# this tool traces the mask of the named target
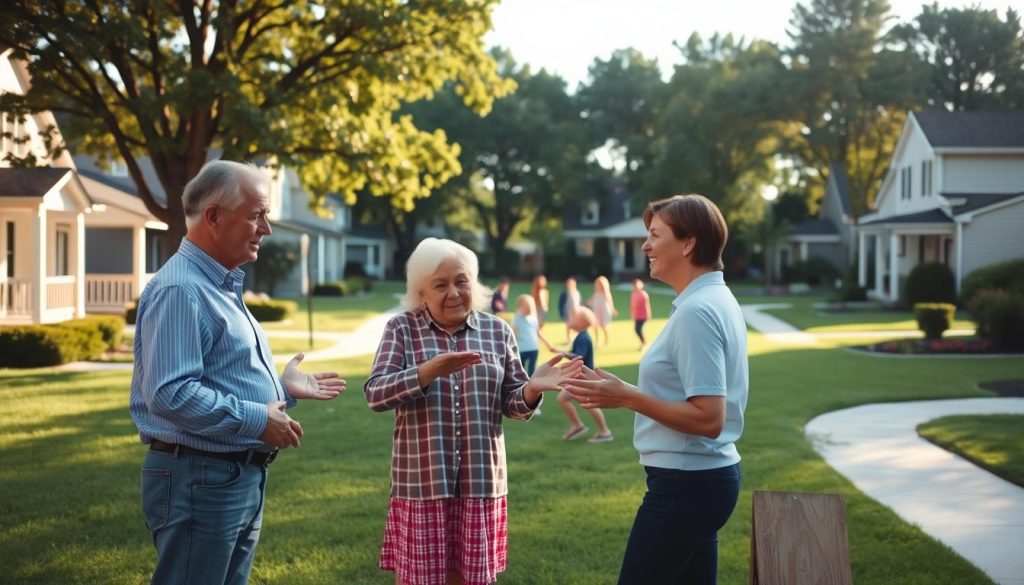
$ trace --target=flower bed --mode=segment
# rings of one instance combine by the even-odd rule
[[[920,339],[906,339],[884,342],[863,346],[857,346],[856,349],[875,352],[897,354],[987,354],[1004,352],[995,350],[989,340],[975,337],[953,337],[936,340]]]

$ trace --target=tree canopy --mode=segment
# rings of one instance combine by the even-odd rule
[[[62,118],[62,132],[78,151],[121,157],[150,213],[171,225],[168,236],[175,245],[185,231],[180,196],[184,186],[218,150],[223,158],[293,166],[316,199],[337,192],[352,201],[359,190],[390,198],[406,209],[460,171],[456,152],[443,133],[418,130],[411,117],[394,115],[404,104],[429,97],[449,81],[467,106],[481,113],[514,86],[499,76],[494,61],[483,48],[482,37],[490,27],[490,14],[497,0],[442,0],[416,4],[399,0],[364,0],[359,2],[174,0],[142,3],[123,0],[13,0],[5,3],[5,25],[0,31],[0,40],[28,62],[33,84],[27,96],[4,96],[3,108],[20,112],[50,110]],[[139,157],[150,157],[167,199],[160,201],[139,168]]]

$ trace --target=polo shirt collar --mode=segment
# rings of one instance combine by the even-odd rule
[[[683,291],[672,301],[673,309],[679,306],[685,299],[694,294],[700,289],[707,286],[720,285],[725,285],[723,271],[712,271],[701,275],[689,283]]]

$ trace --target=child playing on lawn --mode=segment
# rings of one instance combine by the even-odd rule
[[[520,359],[527,374],[532,376],[537,364],[539,349],[539,342],[543,341],[548,350],[554,353],[558,352],[543,335],[540,330],[535,302],[532,296],[528,294],[522,294],[517,297],[517,306],[513,321],[512,328],[518,344]]]
[[[569,354],[570,357],[581,356],[586,367],[594,371],[594,347],[592,339],[588,331],[597,322],[593,312],[588,307],[578,307],[569,318],[568,327],[577,333]],[[573,404],[573,398],[564,390],[559,393],[558,400],[570,421],[570,425],[563,436],[563,440],[572,440],[581,436],[587,431],[587,427],[583,424]],[[613,436],[607,425],[603,412],[598,408],[587,408],[599,430],[588,439],[588,443],[599,443],[613,441]]]
[[[644,283],[642,279],[636,278],[633,284],[633,290],[631,294],[631,312],[635,327],[635,332],[640,342],[640,349],[643,350],[646,345],[646,341],[643,332],[644,325],[651,315],[651,309],[649,295],[644,289]]]

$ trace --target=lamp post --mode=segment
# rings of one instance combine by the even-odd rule
[[[774,269],[772,258],[775,252],[773,239],[774,231],[773,208],[774,201],[779,197],[779,189],[775,185],[769,184],[763,187],[761,191],[761,197],[766,201],[765,226],[763,233],[764,239],[763,245],[764,261],[765,283],[766,288],[770,288],[773,280],[772,270]]]

